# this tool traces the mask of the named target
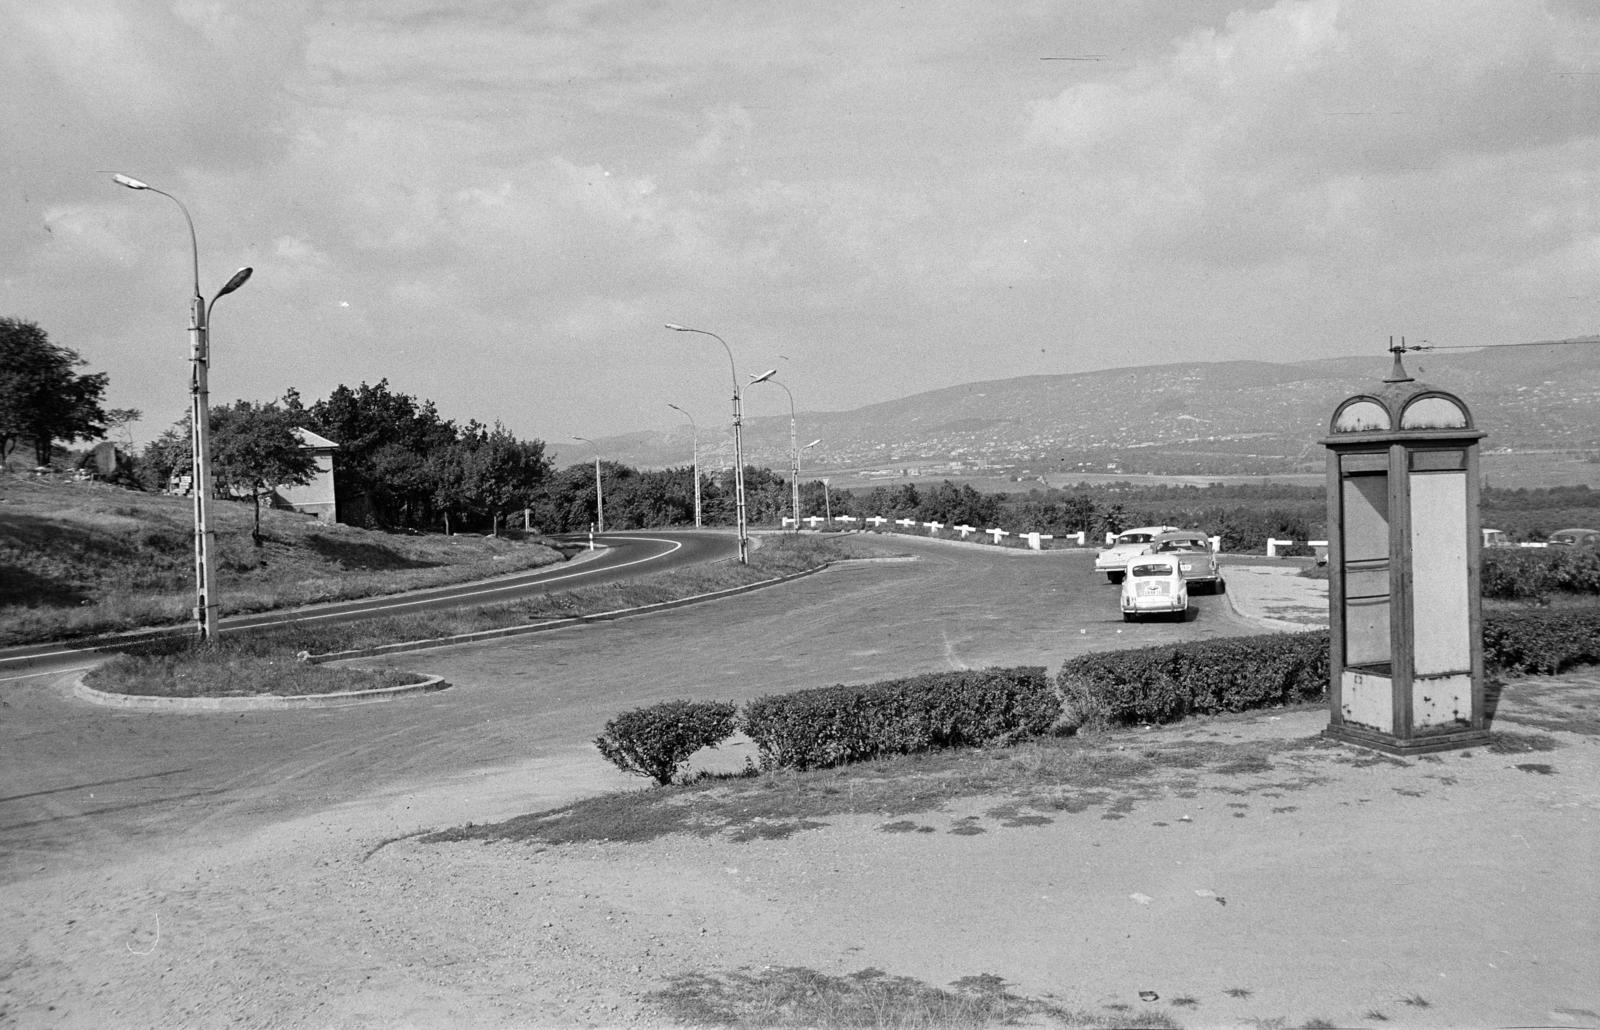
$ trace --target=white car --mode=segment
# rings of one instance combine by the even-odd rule
[[[1123,582],[1125,569],[1129,559],[1140,554],[1161,534],[1181,531],[1180,527],[1163,525],[1133,528],[1118,533],[1111,545],[1099,551],[1095,559],[1095,571],[1104,573],[1112,584]]]
[[[1138,616],[1148,614],[1173,614],[1182,618],[1188,609],[1188,593],[1179,555],[1173,554],[1152,554],[1135,557],[1126,566],[1127,574],[1122,584],[1120,605],[1124,621],[1134,621]]]

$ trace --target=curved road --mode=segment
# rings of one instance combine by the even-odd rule
[[[425,814],[420,800],[410,829],[506,817],[590,792],[638,783],[604,763],[589,741],[621,710],[672,698],[743,700],[769,693],[949,668],[1033,664],[1055,669],[1064,658],[1084,651],[1258,631],[1232,613],[1224,597],[1198,597],[1190,622],[1122,624],[1113,587],[1092,572],[1090,553],[1001,551],[896,538],[876,544],[886,552],[913,553],[916,560],[849,563],[785,585],[637,618],[361,661],[442,674],[453,688],[386,703],[280,711],[162,714],[101,708],[78,701],[70,694],[71,674],[15,681],[0,696],[0,884],[49,870],[111,862],[160,849],[227,840],[278,821],[317,814],[337,819],[337,806],[377,798],[421,798],[432,784],[469,780],[486,785],[477,802],[463,806],[458,788],[447,811]],[[490,789],[490,781],[515,785],[511,794]]]
[[[657,572],[737,555],[733,538],[725,534],[666,531],[610,534],[595,538],[604,548],[592,556],[490,580],[289,610],[227,617],[220,621],[223,634],[303,622],[341,622],[398,612],[426,611],[507,601],[561,589],[614,583],[647,572]],[[0,649],[0,683],[22,675],[79,670],[93,666],[91,655],[116,651],[138,642],[191,635],[191,625],[107,636],[77,641]],[[582,542],[587,535],[572,534],[562,538]]]

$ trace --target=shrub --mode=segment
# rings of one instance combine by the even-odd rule
[[[1585,547],[1551,547],[1547,548],[1488,548],[1483,551],[1480,578],[1480,591],[1483,597],[1510,600],[1542,599],[1557,591],[1580,594],[1600,594],[1600,549]]]
[[[1498,612],[1485,618],[1483,630],[1483,655],[1486,669],[1512,675],[1527,673],[1554,674],[1574,665],[1600,663],[1600,605],[1568,608],[1548,608]]]
[[[1049,730],[1061,709],[1043,667],[1016,667],[936,673],[860,686],[836,686],[758,698],[744,707],[743,730],[758,746],[762,768],[812,769],[939,748],[990,744]]]
[[[609,722],[594,743],[605,758],[626,772],[650,777],[663,786],[671,784],[678,771],[697,750],[718,745],[732,735],[735,729],[736,708],[732,703],[677,700],[625,712]]]
[[[1083,655],[1065,662],[1056,681],[1063,702],[1063,725],[1096,729],[1120,724],[1170,722],[1189,715],[1239,711],[1318,700],[1323,697],[1329,680],[1328,633],[1320,631],[1203,641],[1155,648]],[[1505,675],[1554,674],[1572,666],[1600,662],[1600,605],[1498,612],[1485,616],[1482,633],[1485,671]]]
[[[1328,636],[1325,631],[1291,634],[1274,634],[1204,641],[1153,648],[1084,655],[1064,663],[1056,682],[1065,709],[1063,722],[1078,727],[1100,728],[1117,724],[1172,721],[1189,715],[1239,711],[1314,700],[1323,695],[1328,681]]]

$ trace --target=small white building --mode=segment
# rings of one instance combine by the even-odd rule
[[[302,446],[310,452],[316,464],[316,472],[306,485],[287,485],[277,487],[273,495],[274,506],[310,514],[329,522],[338,522],[335,485],[335,453],[340,445],[303,428],[293,430],[301,440]]]

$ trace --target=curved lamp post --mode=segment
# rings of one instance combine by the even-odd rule
[[[691,426],[693,437],[693,452],[692,465],[694,481],[693,487],[694,505],[694,524],[696,528],[702,528],[702,511],[700,478],[698,460],[698,430],[694,419],[687,411],[676,405],[669,402],[668,406],[682,414],[687,418]]]
[[[597,506],[596,533],[604,534],[603,500],[601,474],[601,460],[600,451],[597,444],[587,438],[574,435],[573,440],[589,443],[595,450],[595,478],[597,498]]]
[[[746,524],[744,465],[742,449],[742,394],[731,349],[721,337],[712,332],[667,322],[664,327],[674,331],[694,333],[710,336],[721,344],[728,356],[733,386],[733,419],[735,478],[735,499],[738,553],[740,564],[748,564],[748,538]]]
[[[799,469],[799,451],[797,445],[795,408],[793,395],[787,386],[776,378],[777,369],[772,369],[765,373],[751,376],[751,385],[763,382],[769,382],[782,388],[788,397],[791,411],[790,426],[791,486],[791,516],[793,520],[795,533],[799,531],[800,492],[798,479]]]
[[[191,381],[192,482],[196,592],[195,616],[199,640],[206,643],[220,632],[220,608],[214,566],[214,534],[208,516],[212,479],[209,445],[209,313],[216,300],[238,289],[253,274],[250,267],[240,268],[214,296],[209,304],[200,292],[197,241],[193,221],[185,205],[174,195],[121,173],[113,174],[114,182],[129,189],[153,192],[174,201],[184,216],[190,235],[193,277],[193,292],[189,329],[192,372]]]
[[[823,441],[819,438],[805,445],[797,452],[797,456],[795,462],[795,471],[796,479],[798,480],[800,462],[798,457],[805,451],[820,444]]]

